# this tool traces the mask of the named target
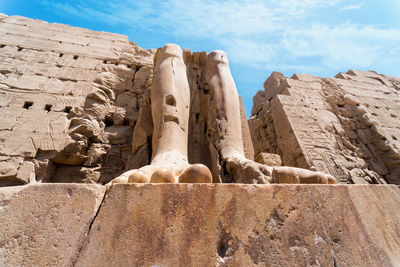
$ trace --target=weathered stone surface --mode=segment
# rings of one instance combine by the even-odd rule
[[[114,185],[108,193],[92,226],[89,236],[76,260],[76,266],[108,266],[112,265],[151,266],[286,266],[394,266],[400,265],[400,239],[399,234],[400,214],[392,211],[400,209],[400,191],[396,186],[356,185],[352,186],[340,185],[321,186],[315,185],[222,185],[193,184],[131,185]]]
[[[105,187],[98,185],[54,184],[38,184],[22,186],[0,188],[0,266],[71,266],[77,255],[85,239],[105,192]]]
[[[265,92],[258,93],[254,98],[254,105],[249,123],[255,154],[266,152],[279,154],[284,165],[306,168],[332,174],[339,183],[369,183],[373,184],[386,183],[400,184],[400,144],[400,129],[397,119],[400,108],[399,104],[400,96],[398,84],[398,78],[378,74],[372,71],[359,71],[351,70],[346,73],[340,73],[333,78],[322,78],[305,74],[295,74],[290,79],[276,72],[271,75],[264,84]]]
[[[154,76],[149,99],[145,97],[145,104],[139,113],[139,117],[133,135],[132,149],[134,154],[130,162],[138,160],[136,150],[147,160],[149,153],[149,140],[152,136],[151,147],[151,161],[141,168],[137,168],[137,164],[128,164],[133,168],[116,177],[111,183],[183,182],[207,181],[202,174],[211,173],[213,182],[238,183],[262,183],[295,181],[299,183],[323,183],[328,182],[328,176],[322,173],[315,173],[297,168],[285,168],[266,166],[253,161],[254,152],[241,97],[237,94],[237,89],[230,71],[228,58],[224,51],[214,50],[208,54],[184,51],[176,44],[167,44],[157,50],[154,61]],[[154,127],[148,127],[150,118]],[[329,175],[329,181],[334,182],[334,178]],[[195,173],[199,173],[199,177],[195,177]],[[188,172],[192,175],[183,175]]]
[[[263,153],[259,153],[255,159],[256,162],[267,165],[272,166],[280,166],[282,165],[282,161],[279,155],[277,154],[269,153],[261,152]]]
[[[0,22],[0,74],[0,112],[5,115],[0,117],[0,153],[9,158],[0,161],[4,169],[0,174],[0,185],[25,184],[30,181],[47,182],[92,182],[107,183],[113,178],[130,169],[142,167],[149,164],[154,148],[151,144],[154,130],[151,111],[151,99],[155,49],[146,50],[129,41],[127,36],[102,32],[98,32],[16,16],[5,16]],[[193,57],[187,64],[187,75],[190,79],[190,110],[189,159],[190,163],[201,163],[210,157],[204,141],[210,142],[199,129],[207,116],[207,110],[201,110],[200,95],[203,91],[203,87],[200,83],[207,57],[206,53],[193,53]],[[239,105],[240,111],[242,139],[246,157],[253,160],[254,153],[243,105]],[[33,173],[29,172],[27,164],[21,166],[22,162],[32,162],[35,167]],[[221,169],[221,160],[213,157],[215,167]],[[192,55],[189,51],[184,58],[188,60]]]
[[[240,112],[241,122],[241,126],[243,143],[244,153],[247,159],[254,160],[254,150],[250,132],[249,127],[247,122],[247,118],[244,107],[243,100],[241,96],[239,96]]]
[[[16,16],[4,16],[0,23],[0,112],[4,116],[0,116],[0,153],[7,158],[0,159],[0,185],[25,184],[31,181],[45,181],[84,182],[91,181],[106,182],[120,173],[128,162],[127,154],[131,146],[131,136],[137,120],[137,115],[143,103],[139,101],[147,88],[151,86],[154,51],[142,49],[128,40],[127,36],[102,32],[98,32]],[[116,160],[120,163],[118,168],[109,168]],[[61,178],[60,173],[69,173]],[[31,161],[36,167],[32,168]]]

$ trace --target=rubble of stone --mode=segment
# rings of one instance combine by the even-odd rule
[[[372,71],[361,71],[351,70],[345,73],[339,73],[333,78],[322,78],[305,74],[295,74],[290,78],[286,78],[280,73],[274,71],[264,84],[265,91],[259,91],[253,98],[254,103],[249,123],[255,154],[265,154],[256,158],[268,157],[268,153],[277,154],[281,157],[283,165],[299,167],[329,173],[336,177],[338,183],[375,184],[389,183],[400,184],[400,78],[382,75]]]
[[[88,30],[60,24],[52,24],[23,17],[0,15],[0,115],[0,186],[23,184],[34,181],[43,182],[70,182],[105,183],[123,171],[132,159],[131,139],[133,130],[140,115],[140,108],[144,106],[145,98],[144,94],[151,84],[154,51],[142,49],[122,35]]]

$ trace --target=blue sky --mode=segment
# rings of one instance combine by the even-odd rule
[[[168,43],[178,43],[181,47],[197,51],[220,49],[226,51],[230,60],[231,68],[239,93],[243,96],[247,115],[251,114],[252,96],[261,89],[264,81],[272,71],[279,71],[290,77],[293,73],[307,73],[332,78],[336,73],[350,69],[373,70],[387,75],[400,76],[400,0],[329,0],[231,0],[227,1],[207,0],[198,1],[164,0],[147,1],[143,0],[121,0],[117,1],[81,0],[66,1],[60,0],[0,0],[0,12],[10,15],[18,15],[97,30],[112,32],[128,35],[130,40],[145,48],[156,48]]]

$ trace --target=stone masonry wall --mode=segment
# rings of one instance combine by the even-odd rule
[[[282,74],[275,72],[264,83],[265,91],[259,91],[254,98],[254,104],[249,124],[256,155],[263,152],[280,154],[284,165],[306,168],[326,172],[335,176],[340,183],[389,183],[400,184],[400,126],[398,117],[400,116],[400,78],[385,76],[372,71],[359,71],[351,70],[346,73],[340,73],[333,78],[321,78],[305,74],[295,74],[290,78],[286,78]]]
[[[144,50],[128,40],[127,36],[78,28],[60,24],[52,24],[23,17],[0,15],[0,115],[0,185],[11,185],[27,183],[31,180],[46,182],[74,182],[105,183],[123,171],[128,163],[131,155],[131,136],[139,114],[139,109],[144,103],[144,91],[150,86],[154,51]]]

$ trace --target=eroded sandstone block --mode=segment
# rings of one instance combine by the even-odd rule
[[[0,188],[0,265],[5,266],[71,266],[75,259],[85,239],[91,224],[102,201],[106,189],[100,185],[52,184],[36,184],[32,185]]]
[[[121,265],[144,266],[251,266],[255,265],[300,266],[314,265],[329,266],[397,266],[400,262],[400,242],[397,230],[400,220],[399,214],[392,211],[400,208],[400,191],[396,186],[332,185],[327,186],[309,185],[255,185],[191,184],[137,185],[113,185],[104,201],[90,231],[89,237],[77,259],[76,266],[98,266]]]
[[[263,153],[259,153],[255,159],[256,162],[267,165],[272,166],[282,166],[282,161],[279,154],[268,153],[262,152]]]
[[[296,74],[289,78],[277,73],[273,73],[264,84],[265,92],[258,93],[254,98],[254,106],[249,123],[255,153],[265,152],[279,154],[284,165],[299,167],[329,173],[336,177],[339,183],[368,183],[372,184],[387,183],[399,184],[400,156],[400,129],[397,121],[400,96],[398,88],[398,78],[390,77],[370,71],[359,71],[351,70],[346,73],[340,73],[333,78],[322,78],[305,74]]]
[[[31,180],[41,182],[71,182],[96,181],[100,183],[107,182],[120,173],[128,162],[127,152],[131,146],[131,136],[138,117],[139,110],[143,105],[144,92],[151,86],[154,51],[142,49],[128,40],[127,36],[93,31],[16,16],[3,16],[0,22],[0,32],[2,36],[0,43],[0,113],[4,116],[0,116],[0,151],[6,158],[0,160],[0,185],[15,185],[27,183]],[[32,174],[32,166],[27,163],[32,162],[35,166]],[[62,172],[69,173],[61,177]],[[117,162],[117,167],[112,166]]]

